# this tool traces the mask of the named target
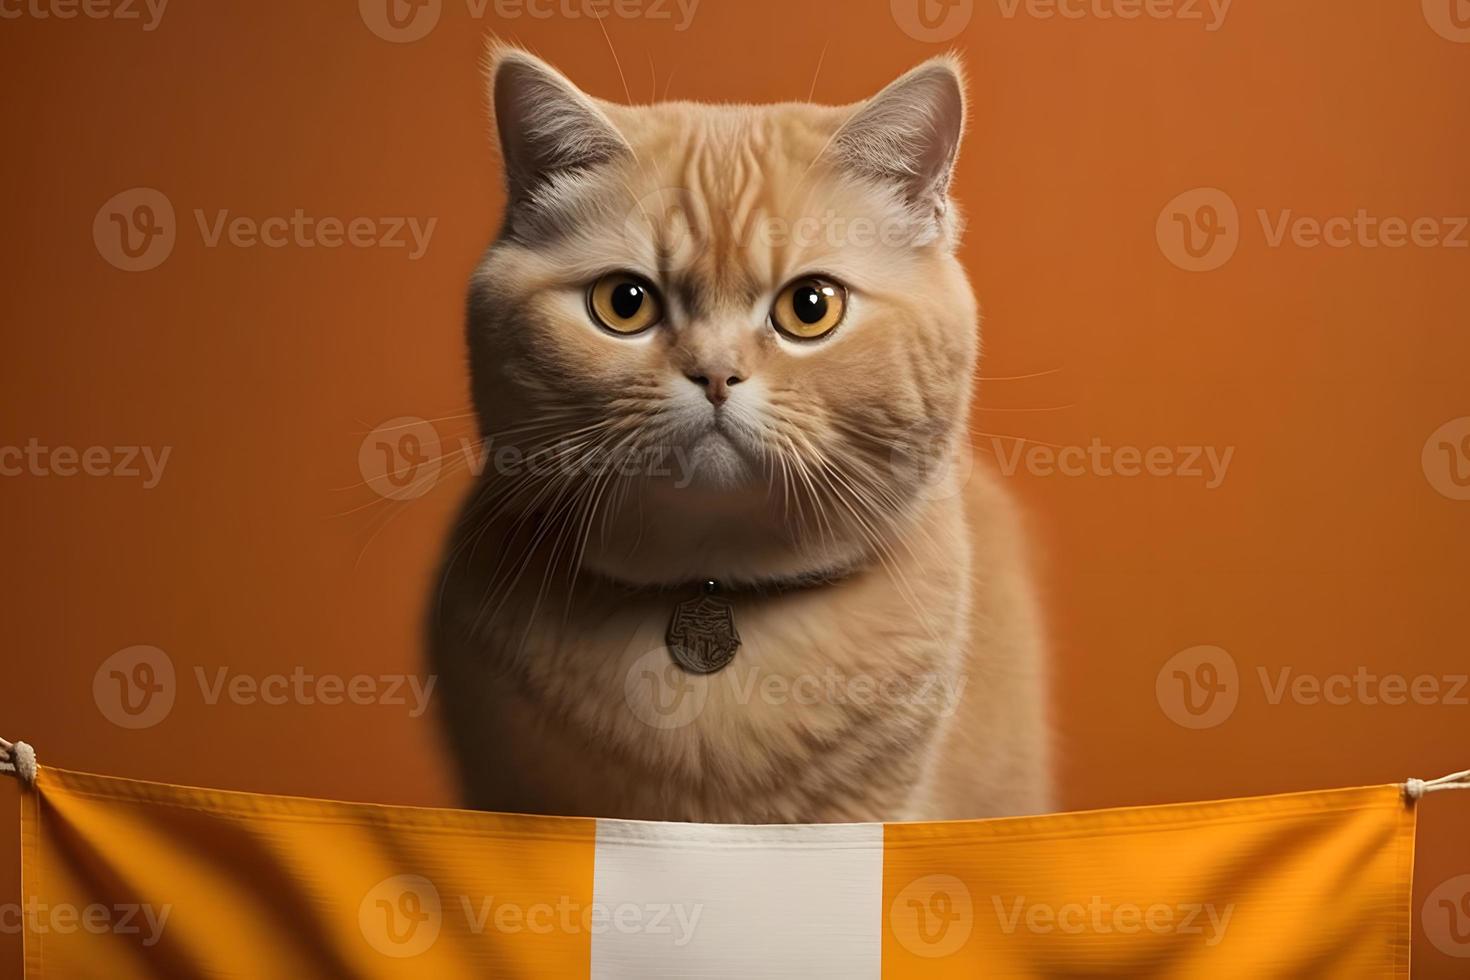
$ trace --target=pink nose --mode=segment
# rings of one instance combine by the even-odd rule
[[[728,400],[731,388],[746,379],[737,375],[716,376],[712,378],[704,374],[687,374],[689,380],[704,389],[705,396],[714,406],[720,406]]]

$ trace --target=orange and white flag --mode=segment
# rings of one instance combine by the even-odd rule
[[[696,825],[527,816],[344,803],[163,785],[33,766],[22,800],[25,966],[30,978],[241,977],[627,978],[818,978],[1131,977],[1408,977],[1415,799],[1428,789],[1464,785],[1464,778],[1204,803],[964,822],[782,826]]]

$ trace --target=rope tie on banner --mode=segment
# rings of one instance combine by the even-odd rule
[[[1428,793],[1453,790],[1470,790],[1470,769],[1432,780],[1410,779],[1404,783],[1404,794],[1410,803],[1417,802]]]
[[[14,773],[24,784],[33,785],[37,774],[37,763],[35,751],[30,745],[22,741],[12,743],[0,737],[0,772]]]

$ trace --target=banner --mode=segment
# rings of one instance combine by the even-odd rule
[[[165,785],[40,767],[22,796],[25,961],[28,978],[137,977],[732,978],[912,978],[1102,976],[1133,977],[1408,977],[1415,799],[1438,784],[1389,785],[1225,801],[963,822],[769,826],[676,824],[512,815],[321,801]]]

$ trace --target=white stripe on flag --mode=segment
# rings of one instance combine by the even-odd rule
[[[592,936],[591,975],[594,980],[801,978],[805,980],[879,980],[881,967],[883,824],[791,826],[738,826],[598,820],[593,900],[607,918]]]

